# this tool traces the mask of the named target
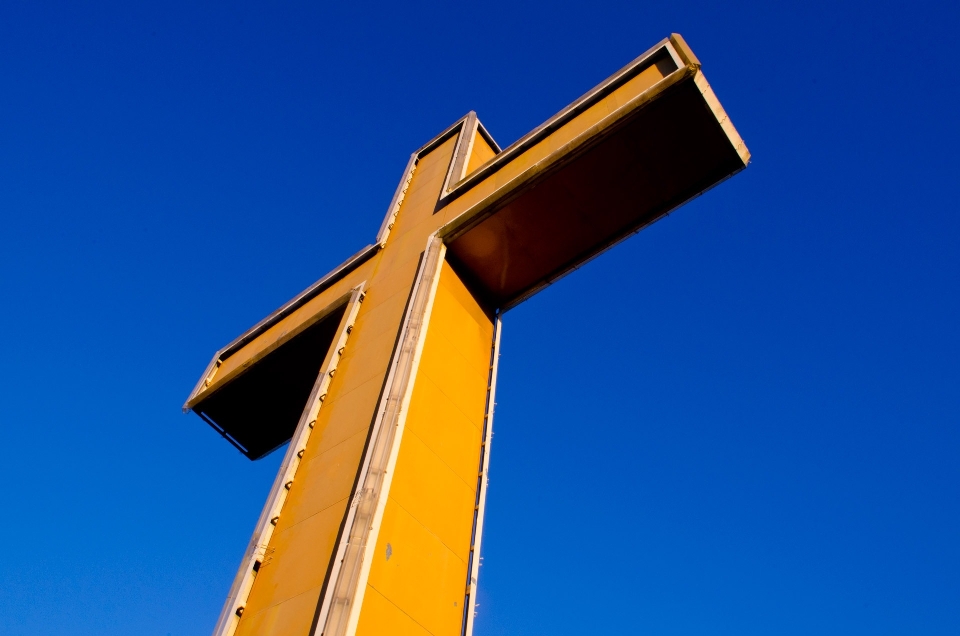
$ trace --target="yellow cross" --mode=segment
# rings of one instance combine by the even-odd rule
[[[700,63],[679,35],[671,35],[510,147],[502,151],[471,112],[412,155],[376,240],[218,353],[185,403],[252,460],[289,443],[282,464],[214,632],[216,636],[239,634],[410,635],[459,636],[472,633],[502,313],[613,245],[747,166],[748,152],[700,71]]]

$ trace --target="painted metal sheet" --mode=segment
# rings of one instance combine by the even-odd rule
[[[431,634],[452,636],[461,634],[476,501],[493,335],[493,315],[481,306],[449,265],[444,264],[418,369],[394,474],[367,584],[382,600],[361,609],[357,634],[392,634],[406,622],[400,615],[405,615]]]

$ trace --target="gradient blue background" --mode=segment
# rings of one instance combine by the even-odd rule
[[[180,406],[213,352],[373,239],[410,152],[472,108],[504,147],[665,36],[681,31],[704,63],[704,71],[755,157],[751,168],[506,315],[477,634],[960,634],[960,446],[958,122],[957,3],[415,3],[257,6],[249,3],[47,3],[7,0],[0,5],[0,437],[0,633],[9,634],[209,634],[281,457],[251,463]]]

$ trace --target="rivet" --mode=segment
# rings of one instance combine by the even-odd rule
[[[273,518],[270,521],[272,525],[276,526],[279,520],[279,516],[277,516]]]
[[[298,458],[301,458],[301,460],[304,454],[305,450],[306,449],[301,449],[297,454]]]
[[[292,480],[290,481],[289,481],[285,484],[285,488],[289,491],[292,486],[293,482]]]
[[[243,606],[239,606],[236,610],[235,614],[239,617],[242,616],[244,609],[244,607]]]

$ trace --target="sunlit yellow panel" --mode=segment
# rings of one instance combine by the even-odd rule
[[[435,345],[437,352],[442,355],[424,357],[421,361],[419,372],[429,377],[446,396],[473,422],[479,427],[482,423],[485,401],[485,385],[488,360],[483,366],[476,364],[476,360],[469,360],[447,341],[441,337]],[[483,385],[483,391],[476,390],[477,385]]]
[[[319,414],[314,432],[307,445],[304,458],[308,463],[316,456],[343,442],[359,432],[367,431],[376,408],[376,402],[382,382],[377,376],[348,392],[339,394],[330,404],[325,403]]]
[[[465,177],[472,173],[479,167],[495,156],[496,152],[477,130],[474,135],[472,152],[468,162]]]
[[[420,159],[415,170],[414,175],[400,211],[391,241],[411,228],[432,217],[435,209],[436,202],[443,185],[457,139],[454,135],[428,154]],[[417,251],[421,251],[425,245],[425,234]]]
[[[388,600],[374,588],[367,586],[363,605],[370,611],[365,613],[356,633],[370,636],[388,634],[392,636],[430,636],[430,632]]]
[[[388,603],[365,603],[361,611],[360,633],[393,633],[392,623],[401,615],[408,617],[433,634],[460,634],[473,527],[483,421],[488,383],[493,330],[492,316],[480,306],[450,266],[444,263],[439,281],[386,507],[368,580],[368,589],[377,591]]]
[[[239,629],[235,634],[254,634],[258,636],[286,636],[290,634],[304,633],[303,626],[309,625],[312,620],[320,591],[319,587],[307,591],[286,601],[277,604],[257,613],[245,612]]]
[[[404,509],[390,501],[387,506],[382,522],[368,582],[368,591],[372,588],[381,594],[394,606],[435,636],[458,636],[460,632],[466,580],[467,564],[460,559],[432,533]],[[369,606],[364,603],[360,613],[358,634],[383,635],[392,633],[394,622],[394,612],[385,613],[383,607]]]
[[[356,469],[366,442],[366,430],[358,430],[354,435],[301,465],[291,486],[281,519],[282,524],[295,524],[323,511],[350,496],[355,478]],[[278,525],[278,529],[282,529],[283,525]]]
[[[482,429],[463,414],[450,399],[445,396],[429,378],[424,375],[418,378],[417,387],[417,400],[412,401],[407,419],[406,428],[419,437],[428,448],[457,474],[465,484],[475,487],[480,455],[480,448],[477,441]],[[443,422],[439,427],[435,422]]]
[[[436,454],[427,447],[422,439],[411,430],[406,430],[402,442],[394,481],[390,491],[390,501],[403,508],[465,563],[469,558],[469,538],[472,527],[472,518],[476,495],[475,480],[473,484],[464,481]],[[476,443],[479,448],[479,435]]]
[[[364,339],[363,346],[351,347],[345,354],[336,372],[343,380],[339,390],[345,392],[351,391],[375,377],[382,377],[386,370],[396,338],[396,333],[384,329]],[[357,327],[357,331],[362,334],[362,327]]]
[[[237,635],[257,634],[252,628],[257,614],[283,602],[290,600],[322,585],[347,500],[343,501],[288,528],[280,530],[274,534],[268,551],[254,583],[253,589],[238,628]]]

